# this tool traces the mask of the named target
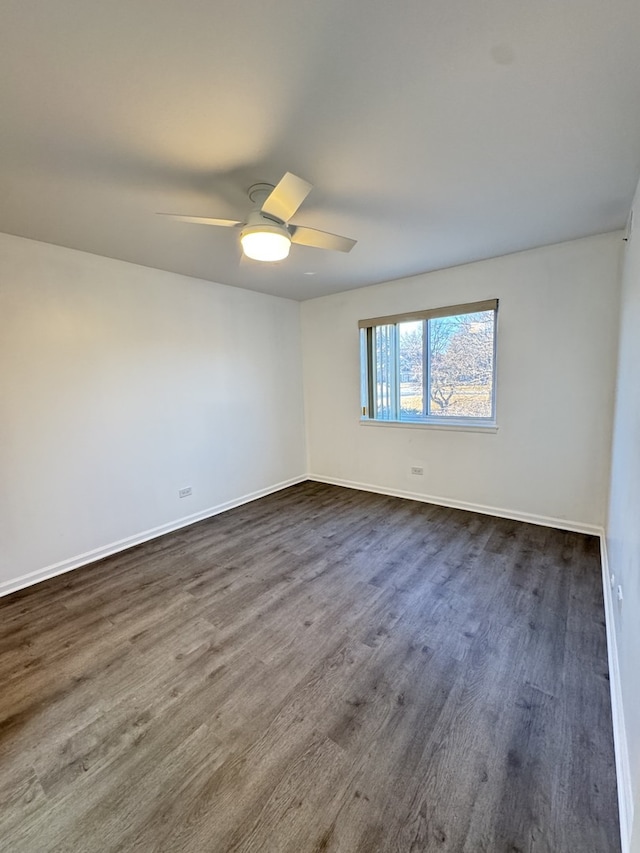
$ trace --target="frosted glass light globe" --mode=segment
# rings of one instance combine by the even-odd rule
[[[272,229],[263,228],[259,226],[249,227],[241,233],[241,242],[244,254],[255,260],[270,262],[282,260],[288,256],[290,250],[291,240],[289,236],[276,226]]]

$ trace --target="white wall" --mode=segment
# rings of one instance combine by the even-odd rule
[[[615,585],[621,584],[624,598],[621,604],[616,600],[611,609],[613,614],[624,718],[626,737],[628,768],[632,790],[625,793],[630,801],[627,817],[630,825],[635,811],[633,851],[640,853],[640,229],[640,184],[634,205],[635,219],[635,232],[627,246],[623,262],[619,359],[612,458],[611,490],[607,536],[609,570],[615,574]]]
[[[0,234],[0,593],[47,574],[52,564],[71,565],[81,555],[162,527],[304,475],[305,464],[300,345],[299,303]],[[178,500],[178,488],[192,486],[193,496]]]
[[[619,232],[543,248],[312,300],[302,304],[304,378],[309,470],[316,478],[363,485],[389,492],[426,496],[445,503],[489,508],[505,514],[579,528],[602,527],[605,519],[617,343],[620,237]],[[407,428],[359,424],[360,399],[358,319],[499,297],[497,408],[499,429],[495,434],[428,428]],[[424,477],[410,475],[411,466],[423,466]]]

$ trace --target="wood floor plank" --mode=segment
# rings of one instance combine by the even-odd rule
[[[399,853],[421,851],[445,853],[616,853],[619,849],[612,731],[598,541],[593,537],[317,483],[303,483],[0,600],[0,849],[18,853],[231,853]]]

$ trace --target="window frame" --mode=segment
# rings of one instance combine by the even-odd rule
[[[426,427],[497,431],[497,350],[499,302],[497,298],[474,302],[359,320],[360,346],[361,407],[360,423],[368,425],[415,427]],[[475,417],[463,415],[449,416],[428,414],[429,406],[430,371],[429,344],[429,320],[444,317],[451,317],[493,311],[493,336],[491,406],[492,415],[488,417]],[[423,415],[415,418],[401,418],[400,403],[400,361],[397,348],[397,330],[399,323],[424,320],[423,343]],[[395,329],[392,336],[393,356],[393,369],[397,375],[394,392],[393,413],[396,417],[386,418],[371,416],[370,412],[375,412],[375,369],[374,365],[375,331],[376,326],[391,326]]]

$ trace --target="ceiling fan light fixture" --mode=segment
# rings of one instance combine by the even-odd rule
[[[243,251],[246,256],[255,260],[267,262],[272,262],[285,259],[289,254],[291,243],[290,235],[284,226],[280,226],[274,223],[274,225],[248,225],[242,230],[240,238]]]

